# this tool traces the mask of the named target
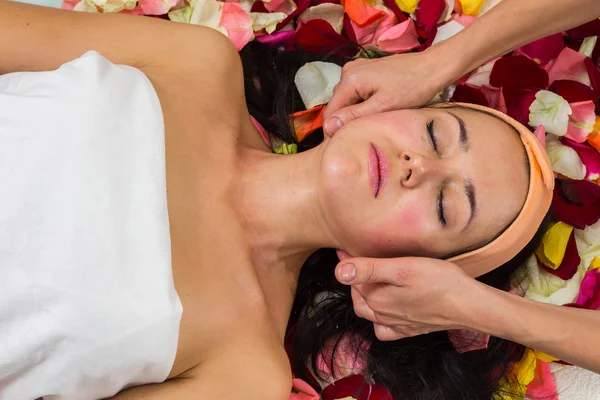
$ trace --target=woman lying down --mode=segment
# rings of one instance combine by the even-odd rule
[[[492,339],[487,350],[460,355],[443,332],[392,342],[377,341],[370,323],[353,315],[350,292],[334,285],[335,258],[322,255],[321,249],[339,249],[354,255],[378,257],[409,255],[450,258],[470,274],[504,290],[517,261],[530,253],[550,201],[554,176],[541,146],[527,129],[499,112],[474,106],[446,104],[430,108],[389,112],[353,121],[333,137],[297,155],[273,155],[248,115],[240,57],[224,35],[205,28],[129,16],[80,14],[0,1],[0,170],[2,222],[0,328],[0,396],[3,400],[46,399],[288,399],[292,376],[283,343],[302,267],[310,258],[302,277],[295,350],[300,364],[313,365],[326,342],[352,335],[355,349],[364,349],[367,379],[388,387],[396,399],[492,399],[519,347],[504,340]],[[257,103],[262,80],[252,82],[247,101]]]

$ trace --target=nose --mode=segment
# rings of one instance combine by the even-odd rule
[[[418,186],[429,180],[434,179],[438,180],[443,179],[444,169],[442,165],[441,160],[433,159],[415,152],[409,151],[403,151],[400,156],[401,168],[401,183],[404,187],[411,188]]]

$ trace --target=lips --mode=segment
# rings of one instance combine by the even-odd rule
[[[376,146],[372,144],[370,149],[368,166],[370,182],[374,197],[377,198],[384,188],[388,175],[388,162],[386,157]]]

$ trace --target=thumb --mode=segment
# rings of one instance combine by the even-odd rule
[[[411,276],[415,274],[418,270],[417,259],[409,257],[384,259],[382,258],[351,258],[341,261],[337,266],[335,272],[336,277],[339,282],[346,285],[353,285],[379,283],[385,283],[397,286],[402,286],[406,285]]]
[[[324,132],[328,137],[332,137],[340,128],[355,119],[380,112],[384,111],[381,107],[381,102],[379,102],[375,95],[363,102],[347,106],[342,108],[327,118],[324,124]]]

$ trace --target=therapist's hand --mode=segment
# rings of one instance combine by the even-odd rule
[[[334,94],[327,106],[323,117],[325,134],[331,137],[342,126],[354,119],[368,115],[396,109],[418,107],[427,103],[454,78],[452,69],[449,63],[445,63],[437,53],[437,49],[432,48],[422,52],[396,55],[375,59],[358,59],[350,62],[343,67],[341,79],[334,90]]]
[[[374,323],[376,336],[381,340],[394,340],[442,330],[459,329],[467,329],[482,310],[477,309],[478,299],[486,295],[487,287],[470,277],[457,266],[447,261],[427,258],[406,257],[391,259],[347,258],[340,262],[336,268],[336,277],[341,283],[352,286],[351,292],[355,311],[358,316]],[[351,271],[353,266],[355,271],[353,276]]]

